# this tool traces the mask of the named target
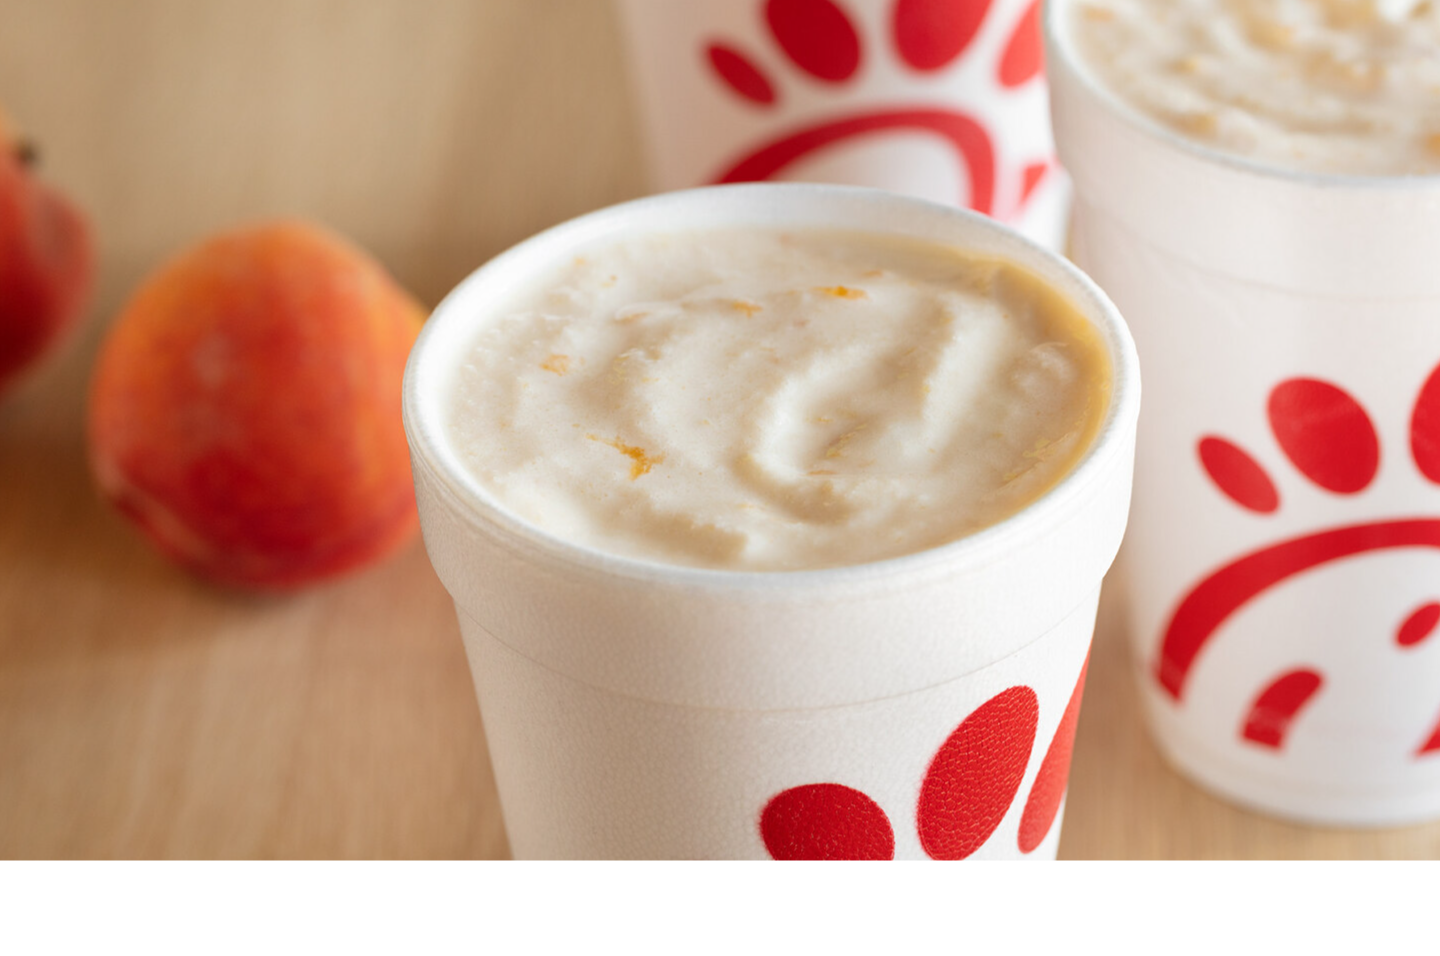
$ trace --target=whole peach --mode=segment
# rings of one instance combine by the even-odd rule
[[[222,235],[191,249],[153,273],[137,290],[107,335],[94,374],[89,406],[89,439],[92,467],[102,493],[133,519],[163,551],[199,574],[221,584],[261,589],[290,589],[371,563],[410,540],[418,524],[401,413],[401,382],[406,359],[425,314],[374,260],[344,240],[312,225],[284,221]]]
[[[88,302],[94,279],[94,253],[89,225],[76,207],[33,174],[33,153],[12,136],[4,116],[0,114],[0,396],[26,372],[61,345],[76,326]]]

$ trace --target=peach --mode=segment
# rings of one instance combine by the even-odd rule
[[[226,585],[258,589],[292,589],[374,562],[405,544],[416,533],[417,516],[401,414],[403,368],[425,312],[374,260],[344,240],[312,225],[284,221],[222,235],[183,253],[143,281],[108,333],[92,377],[88,432],[92,469],[102,493],[134,521],[162,551],[205,578]]]
[[[33,151],[13,137],[4,116],[0,113],[0,396],[15,385],[23,374],[58,349],[78,325],[93,288],[95,265],[90,229],[83,215],[65,197],[42,182],[33,172]]]

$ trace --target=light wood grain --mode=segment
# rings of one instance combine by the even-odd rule
[[[452,608],[418,544],[385,565],[293,597],[255,598],[214,590],[171,568],[95,498],[84,463],[83,405],[90,364],[104,327],[141,275],[186,242],[241,221],[296,214],[327,222],[375,252],[403,282],[430,304],[488,256],[555,221],[638,194],[643,186],[618,37],[608,4],[594,0],[128,0],[0,0],[0,100],[43,146],[46,171],[93,214],[105,261],[100,290],[85,331],[67,353],[0,406],[0,857],[505,857],[507,850],[477,707]],[[1287,826],[1222,804],[1166,769],[1143,733],[1126,661],[1122,618],[1113,587],[1104,602],[1072,775],[1061,857],[1440,857],[1440,824],[1397,831],[1327,831]]]

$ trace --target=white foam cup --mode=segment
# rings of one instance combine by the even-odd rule
[[[1224,155],[1184,139],[1125,106],[1089,72],[1065,28],[1072,1],[1049,5],[1045,34],[1059,154],[1076,182],[1073,258],[1113,297],[1131,323],[1147,376],[1146,408],[1140,424],[1135,495],[1125,563],[1136,670],[1154,736],[1169,760],[1201,784],[1248,806],[1300,821],[1352,825],[1396,824],[1440,816],[1440,636],[1430,635],[1440,617],[1440,192],[1440,177],[1364,178],[1291,172]]]
[[[1127,512],[1139,383],[1132,345],[1118,313],[1093,284],[1069,264],[978,214],[873,190],[801,184],[753,184],[667,194],[598,211],[538,234],[478,269],[441,303],[419,338],[406,372],[404,407],[425,542],[434,567],[454,600],[477,689],[512,851],[519,857],[827,857],[1052,858],[1100,582],[1118,547]],[[1113,370],[1111,403],[1097,439],[1071,473],[1019,514],[972,536],[926,551],[877,563],[797,572],[737,572],[674,566],[607,554],[556,538],[510,515],[462,466],[446,430],[455,373],[480,326],[504,310],[507,297],[558,262],[623,236],[697,227],[837,227],[926,239],[1009,259],[1054,285],[1100,330]]]
[[[1054,159],[1039,31],[1039,0],[944,3],[916,0],[619,0],[635,99],[645,135],[652,186],[661,191],[727,182],[772,179],[865,185],[971,208],[992,215],[1053,250],[1062,247],[1068,211],[1069,181]]]

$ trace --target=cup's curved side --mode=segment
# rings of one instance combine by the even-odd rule
[[[1440,381],[1440,185],[1434,177],[1386,181],[1319,177],[1262,169],[1181,141],[1128,110],[1086,75],[1063,31],[1072,2],[1051,3],[1047,30],[1059,149],[1077,182],[1072,253],[1128,317],[1145,368],[1148,394],[1138,428],[1135,485],[1125,562],[1134,665],[1152,729],[1166,756],[1198,781],[1242,803],[1295,819],[1350,825],[1394,824],[1440,814],[1440,749],[1425,749],[1440,720],[1440,657],[1417,652],[1395,636],[1406,615],[1434,600],[1432,581],[1440,569],[1440,502],[1428,457],[1428,383]]]
[[[1099,589],[1039,641],[970,675],[910,694],[842,707],[764,712],[678,706],[609,692],[559,674],[514,651],[461,611],[461,628],[473,671],[512,853],[518,858],[786,858],[822,850],[832,858],[1054,859],[1059,840],[1069,758]]]
[[[888,0],[850,0],[842,5],[790,4],[779,25],[766,17],[764,0],[621,0],[616,4],[653,189],[674,190],[722,181],[775,180],[850,183],[966,206],[990,214],[1051,249],[1063,247],[1069,192],[1065,172],[1054,164],[1044,77],[1040,69],[1033,0],[991,0],[958,6],[960,20],[937,28],[926,19],[926,10]],[[833,72],[819,82],[791,57],[796,39],[815,32],[841,42],[829,48]],[[843,33],[853,29],[853,61],[845,62]]]

